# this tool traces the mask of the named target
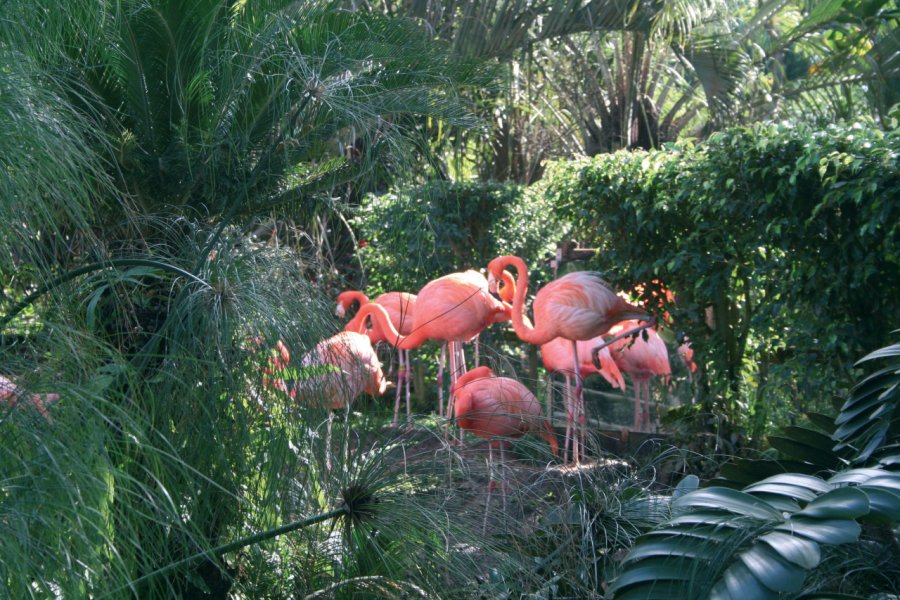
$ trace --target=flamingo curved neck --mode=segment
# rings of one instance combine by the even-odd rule
[[[358,319],[360,324],[365,323],[366,317],[371,316],[376,327],[380,329],[385,338],[388,343],[401,350],[413,349],[419,347],[428,339],[420,329],[414,329],[412,333],[406,336],[399,333],[391,321],[385,308],[377,303],[368,303],[361,308],[354,320]]]
[[[338,297],[338,301],[346,308],[349,308],[352,304],[355,301],[359,303],[361,307],[369,303],[369,299],[363,292],[355,290],[342,292]]]
[[[517,272],[518,279],[515,283],[515,293],[511,317],[514,329],[519,338],[526,342],[539,345],[550,340],[538,341],[540,337],[539,332],[524,315],[525,307],[525,299],[529,285],[529,278],[527,266],[520,257],[510,255],[501,258],[501,270],[507,266],[513,266]]]
[[[362,291],[346,291],[339,294],[338,299],[339,304],[346,310],[350,308],[354,301],[358,302],[361,308],[369,303],[369,299]],[[352,331],[361,333],[365,333],[364,323],[359,317],[359,313],[345,325],[345,331]]]

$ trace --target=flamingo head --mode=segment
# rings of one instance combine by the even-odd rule
[[[335,310],[336,317],[343,318],[347,311],[351,306],[355,300],[355,294],[351,291],[344,291],[339,294],[337,298],[337,304]]]

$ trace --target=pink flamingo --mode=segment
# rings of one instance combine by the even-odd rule
[[[643,334],[636,336],[633,341],[624,338],[613,341],[609,347],[612,355],[620,370],[628,374],[634,383],[635,393],[634,430],[642,431],[650,423],[650,392],[649,381],[655,376],[669,376],[671,372],[667,348],[656,330],[648,329],[646,342]],[[635,326],[637,322],[626,322],[618,325],[608,332],[614,336]],[[644,400],[644,406],[642,411],[642,396]]]
[[[694,362],[693,357],[694,352],[689,341],[685,340],[677,347],[678,355],[689,372],[689,377],[698,370],[698,365]]]
[[[549,421],[543,417],[539,401],[526,387],[514,379],[496,376],[490,368],[481,365],[460,376],[451,386],[451,395],[456,398],[455,413],[456,422],[461,430],[471,432],[477,436],[489,440],[489,461],[491,476],[486,499],[484,529],[486,529],[489,504],[494,483],[493,476],[493,448],[495,444],[500,448],[500,463],[504,462],[504,442],[494,438],[518,438],[529,432],[535,433],[547,441],[554,455],[558,457],[559,447]],[[505,488],[501,489],[505,508]]]
[[[534,432],[547,441],[554,455],[558,455],[559,448],[549,421],[543,417],[539,401],[524,385],[514,379],[503,377],[497,377],[489,367],[479,366],[460,376],[451,386],[451,393],[456,397],[455,418],[460,428],[471,432],[477,436],[486,439],[501,437],[518,438],[529,432]]]
[[[354,399],[363,392],[375,395],[383,394],[387,385],[376,353],[368,337],[360,333],[344,331],[322,341],[302,359],[301,366],[313,369],[312,374],[296,382],[286,390],[290,397],[309,402],[327,408],[329,412],[326,437],[326,467],[330,469],[330,454],[333,411],[342,408],[348,411]]]
[[[487,280],[478,272],[471,270],[465,272],[449,274],[431,281],[418,292],[413,311],[413,331],[407,335],[398,332],[392,323],[386,310],[378,304],[370,303],[361,308],[356,318],[362,322],[371,315],[374,329],[380,329],[387,341],[399,349],[407,350],[417,348],[430,339],[451,343],[449,355],[451,378],[452,383],[465,368],[464,357],[459,356],[452,343],[472,341],[486,327],[494,323],[509,320],[510,306],[495,298],[488,291]],[[443,360],[439,370],[439,397],[441,414],[452,415],[452,395],[445,414],[443,408],[443,392],[441,384]]]
[[[4,405],[11,409],[15,408],[19,402],[23,400],[34,407],[49,422],[53,422],[47,409],[49,404],[58,400],[60,395],[55,393],[47,394],[30,394],[15,384],[9,379],[0,374],[0,405]]]
[[[612,289],[597,273],[584,271],[570,273],[549,283],[538,291],[533,302],[534,326],[524,318],[524,303],[529,281],[527,267],[521,258],[509,255],[496,258],[488,266],[489,277],[494,281],[498,280],[506,267],[513,266],[518,274],[518,278],[511,317],[516,333],[521,340],[537,345],[543,345],[558,337],[570,340],[571,344],[576,383],[574,401],[576,405],[567,411],[567,419],[571,420],[575,414],[580,415],[579,427],[583,428],[583,386],[577,344],[577,340],[588,340],[607,333],[612,326],[621,321],[630,319],[651,320],[647,312],[624,301]],[[580,454],[575,451],[573,459],[576,463],[580,461]],[[639,326],[637,330],[652,326],[652,322]],[[497,285],[489,281],[491,287]]]
[[[580,360],[581,375],[585,378],[593,374],[599,374],[613,387],[625,391],[625,385],[623,377],[608,348],[604,348],[599,352],[600,368],[595,367],[591,359],[591,349],[605,340],[599,336],[588,340],[577,341],[577,354]],[[571,341],[558,337],[541,346],[541,355],[545,369],[551,374],[560,373],[564,375],[566,382],[564,390],[565,405],[567,409],[572,405],[571,392],[571,378],[575,370],[572,360]],[[548,392],[548,403],[547,407],[549,416],[552,400],[552,381],[549,381]],[[565,439],[569,441],[571,434],[571,425],[575,417],[571,419],[567,418],[567,429]],[[577,440],[572,436],[573,456],[576,452],[575,444],[579,443],[584,448],[584,439]],[[568,445],[563,449],[565,461],[569,450]]]
[[[417,296],[403,292],[388,292],[377,297],[372,301],[386,308],[390,321],[401,334],[408,335],[413,331],[413,323],[412,316]],[[397,386],[394,411],[393,426],[398,426],[401,392],[405,380],[406,416],[408,422],[411,416],[410,405],[410,390],[411,370],[409,354],[409,350],[398,350],[397,357]],[[344,291],[338,295],[336,313],[338,317],[343,317],[354,302],[358,302],[361,307],[369,303],[368,297],[360,291]],[[373,345],[383,341],[388,341],[381,330],[365,329],[365,323],[358,315],[345,325],[345,331],[354,331],[367,334]]]

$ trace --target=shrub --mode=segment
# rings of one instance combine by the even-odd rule
[[[894,200],[900,191],[900,173],[897,162],[900,138],[896,132],[883,132],[865,123],[814,129],[783,124],[763,124],[731,129],[714,135],[702,145],[687,144],[650,152],[624,152],[551,165],[540,190],[582,241],[600,247],[598,266],[614,280],[640,282],[658,279],[677,294],[677,306],[669,307],[678,328],[689,336],[705,372],[702,385],[707,402],[718,399],[731,416],[750,416],[753,433],[760,434],[775,410],[806,409],[801,397],[825,402],[847,380],[852,356],[887,340],[887,333],[900,316],[893,293],[900,288],[900,268],[897,250],[900,239],[900,205]]]

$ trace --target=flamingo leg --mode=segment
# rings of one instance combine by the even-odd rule
[[[453,393],[448,397],[445,428],[445,441],[455,441],[455,435],[450,433],[453,427],[454,411],[455,402]],[[450,377],[452,386],[458,378],[457,371],[457,362],[458,358],[456,346],[457,342],[449,341],[448,356]]]
[[[485,505],[485,511],[483,521],[482,534],[485,534],[486,530],[487,524],[494,481],[493,476],[493,461],[492,444],[488,443],[488,448],[489,449],[488,466],[489,479]]]
[[[479,336],[476,336],[474,342],[474,366],[477,368],[479,365]]]
[[[405,365],[405,382],[406,404],[406,414],[408,424],[411,420],[411,404],[410,383],[412,374],[409,354],[409,350],[403,350],[404,361]]]
[[[503,511],[506,512],[507,506],[507,502],[505,482],[506,481],[505,458],[504,442],[500,442],[500,481],[502,504]]]
[[[326,430],[325,453],[325,461],[326,471],[331,471],[331,447],[332,429],[334,414],[332,410],[329,410]]]
[[[578,357],[577,346],[577,342],[573,340],[572,342],[575,377],[574,409],[577,417],[576,428],[581,422],[581,418],[580,414],[583,409],[583,384]],[[580,428],[574,432],[575,441],[573,441],[573,459],[576,464],[580,463],[581,454],[581,450],[578,445],[578,440],[580,440],[582,435]]]
[[[394,414],[392,426],[397,428],[402,391],[402,382],[405,375],[403,356],[403,350],[398,350],[397,359],[397,371],[396,376],[397,382],[397,386],[394,410]]]
[[[442,344],[439,360],[439,367],[437,377],[439,408],[439,415],[442,419],[444,416],[444,408],[443,385],[443,373],[447,347],[446,343]]]
[[[551,421],[552,417],[553,391],[553,375],[552,371],[547,373],[546,396],[546,404],[545,408],[546,418]]]
[[[570,439],[572,434],[573,414],[571,384],[571,377],[566,371],[565,376],[565,388],[563,392],[566,415],[566,427],[565,440],[563,454],[563,463],[568,462],[568,454]]]

